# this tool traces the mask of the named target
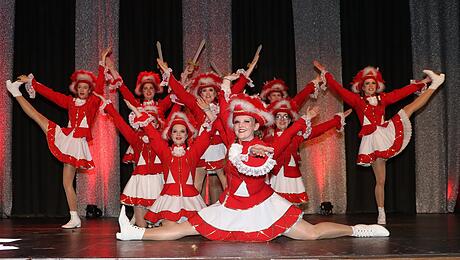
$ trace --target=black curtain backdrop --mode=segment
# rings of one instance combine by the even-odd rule
[[[134,93],[135,86],[138,73],[142,71],[155,71],[161,75],[157,67],[156,60],[158,56],[156,45],[157,41],[161,41],[163,56],[173,70],[173,73],[178,79],[183,69],[182,58],[183,52],[182,33],[182,3],[180,0],[160,1],[152,1],[148,0],[136,1],[120,0],[120,7],[119,32],[119,68],[120,74],[128,88]],[[122,191],[128,180],[133,169],[132,165],[120,164],[120,186]],[[129,112],[120,95],[120,113],[127,120]],[[128,147],[127,141],[120,137],[120,156],[122,157]],[[158,96],[162,98],[166,95],[167,90],[165,87],[165,93]]]
[[[14,58],[13,73],[14,77],[24,74],[33,73],[38,81],[59,92],[69,93],[70,76],[74,70],[75,18],[75,1],[62,1],[58,0],[48,1],[36,1],[16,0],[15,12],[14,47]],[[13,101],[12,168],[13,204],[12,211],[12,216],[61,216],[68,215],[68,208],[62,184],[62,170],[63,166],[50,152],[47,145],[46,137],[37,124],[24,113],[16,101]],[[37,94],[37,98],[33,100],[29,99],[23,87],[21,87],[24,97],[29,100],[36,109],[49,119],[60,125],[67,125],[67,112],[56,105]]]
[[[292,5],[291,1],[265,0],[246,1],[244,0],[232,0],[232,64],[233,72],[240,68],[246,69],[248,64],[252,59],[258,45],[262,43],[263,47],[257,67],[251,76],[256,87],[253,89],[246,88],[248,94],[260,93],[260,89],[265,81],[271,80],[275,77],[284,80],[289,87],[289,95],[297,93],[296,76],[295,49]]]
[[[349,87],[353,77],[359,70],[368,65],[379,67],[386,82],[386,92],[405,86],[413,78],[412,69],[411,38],[409,4],[408,0],[370,1],[360,0],[341,1],[341,22],[343,82],[345,87]],[[347,118],[347,124],[345,133],[346,139],[347,185],[347,213],[376,212],[376,207],[374,192],[375,180],[372,169],[358,166],[355,163],[360,141],[358,134],[360,126],[357,116],[354,114]],[[415,213],[415,159],[413,137],[412,140],[403,152],[397,156],[387,161],[387,174],[385,192],[385,207],[388,212]],[[386,113],[386,119],[388,119],[413,100],[413,97],[409,97],[387,108]],[[423,77],[421,73],[415,77]]]

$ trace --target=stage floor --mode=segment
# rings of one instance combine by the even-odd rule
[[[109,218],[87,220],[83,219],[82,228],[73,230],[64,230],[58,227],[64,223],[66,219],[0,219],[0,238],[19,238],[23,240],[5,244],[20,247],[16,250],[0,251],[0,258],[112,258],[165,259],[169,258],[182,259],[188,258],[199,259],[289,259],[342,258],[432,258],[440,259],[454,257],[460,258],[460,214],[438,214],[394,215],[390,214],[386,220],[390,223],[386,226],[392,234],[387,238],[354,238],[350,237],[316,241],[297,241],[282,237],[266,243],[241,243],[210,241],[198,236],[185,238],[177,241],[116,241],[115,234],[118,230],[117,219]],[[376,215],[335,215],[327,217],[307,214],[304,218],[313,223],[331,221],[348,224],[369,223],[375,221]]]

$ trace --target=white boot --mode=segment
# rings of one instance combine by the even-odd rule
[[[378,225],[366,225],[361,224],[353,226],[352,227],[352,236],[357,237],[385,237],[389,236],[389,232],[385,227]]]
[[[132,225],[135,225],[136,223],[136,219],[134,214],[130,221],[131,226]]]
[[[22,94],[19,89],[19,88],[23,83],[19,81],[16,81],[12,83],[10,80],[7,80],[6,83],[7,90],[11,93],[13,97],[23,96],[22,95]]]
[[[125,206],[123,205],[121,209],[120,214],[118,220],[120,228],[120,232],[116,234],[116,238],[119,240],[142,240],[145,230],[145,228],[141,228],[130,224],[130,220],[126,217],[125,210]]]
[[[445,78],[445,74],[439,74],[439,75],[430,70],[423,70],[423,72],[429,76],[432,81],[429,87],[429,89],[431,89],[435,90],[444,82]]]
[[[80,228],[81,226],[81,221],[79,217],[77,212],[75,211],[70,211],[70,215],[71,217],[70,221],[66,224],[61,226],[62,228],[67,229]]]
[[[383,207],[378,207],[378,211],[379,215],[378,214],[377,224],[381,225],[385,225],[386,223],[386,215]]]

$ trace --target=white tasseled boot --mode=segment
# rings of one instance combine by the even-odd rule
[[[353,226],[352,227],[352,236],[355,237],[386,237],[390,234],[388,230],[384,227],[379,225],[373,224],[375,225],[366,225],[361,224]]]
[[[120,232],[116,233],[116,238],[119,240],[142,240],[145,230],[145,228],[141,228],[130,224],[130,220],[126,217],[125,210],[125,206],[123,205],[121,209],[120,214],[118,220],[120,228]]]
[[[63,225],[62,224],[62,228],[67,229],[80,228],[81,226],[81,221],[79,217],[77,212],[75,211],[70,211],[70,214],[71,218],[69,222],[67,224]]]
[[[381,225],[385,225],[386,223],[386,216],[385,211],[383,207],[378,207],[378,211],[379,215],[378,214],[377,224]]]
[[[432,81],[429,87],[427,88],[435,90],[444,82],[445,78],[445,74],[439,74],[439,75],[430,70],[423,70],[423,72],[429,76]]]
[[[131,226],[132,225],[135,225],[136,223],[136,219],[134,214],[130,221]]]
[[[13,82],[13,83],[9,80],[7,80],[6,83],[7,90],[11,93],[13,97],[23,96],[22,95],[20,91],[19,88],[23,83],[18,81]]]

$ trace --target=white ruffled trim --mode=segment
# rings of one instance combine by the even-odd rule
[[[320,90],[321,90],[325,91],[327,88],[326,84],[327,84],[325,76],[325,73],[327,73],[327,71],[321,71],[319,80],[315,79],[311,81],[314,85],[314,92],[311,94],[310,95],[311,98],[317,99]]]
[[[144,121],[139,121],[135,122],[136,116],[134,112],[131,112],[128,117],[129,121],[129,123],[133,129],[137,130],[141,127],[145,127],[155,119],[151,116],[147,114],[148,116],[148,118]]]
[[[322,83],[319,86],[319,88],[323,90],[324,91],[328,90],[327,89],[327,83],[325,75],[328,72],[324,70],[325,71],[321,71],[320,78]]]
[[[99,108],[100,112],[104,115],[106,114],[104,110],[108,104],[112,103],[110,99],[106,99],[100,106]]]
[[[343,132],[344,130],[344,126],[346,125],[345,120],[345,116],[343,112],[339,112],[339,113],[334,114],[340,117],[340,122],[341,126],[340,129],[337,130],[337,132]]]
[[[243,69],[238,69],[236,73],[239,75],[243,75],[248,81],[247,85],[252,88],[256,87],[255,86],[252,79],[250,77],[246,76],[246,71]]]
[[[173,156],[180,157],[184,156],[186,152],[186,151],[183,146],[174,146],[171,152]]]
[[[179,103],[179,99],[176,94],[172,93],[174,94],[170,94],[170,98],[171,102],[177,104],[181,106],[184,106],[184,104],[180,102]]]
[[[123,84],[123,79],[120,77],[114,80],[115,81],[110,81],[108,86],[109,88],[109,90],[115,90],[121,87],[124,83]]]
[[[312,130],[311,121],[310,119],[305,116],[307,115],[303,115],[301,118],[305,121],[306,125],[306,129],[305,130],[300,133],[302,133],[301,135],[305,140],[308,139],[308,138],[311,134]]]
[[[423,87],[419,90],[413,93],[416,95],[419,96],[425,92],[428,88],[428,85],[425,83]],[[414,84],[421,83],[416,81],[416,80],[410,80],[410,84]]]
[[[206,132],[210,132],[212,128],[212,122],[208,119],[206,119],[204,123],[201,126],[201,128],[205,130]]]
[[[319,93],[320,85],[320,81],[315,79],[316,80],[312,80],[311,83],[313,83],[314,87],[314,92],[310,94],[310,97],[316,99],[317,99]]]
[[[209,103],[209,108],[212,113],[216,116],[220,113],[220,107],[217,105],[213,103],[211,103],[210,105]]]
[[[75,98],[73,99],[74,101],[75,106],[84,106],[82,105],[86,104],[86,99]]]
[[[228,79],[224,77],[224,78],[221,84],[221,89],[224,93],[224,97],[227,102],[230,100],[231,92],[231,80]]]
[[[28,80],[29,79],[25,84],[25,88],[28,93],[30,98],[33,99],[36,97],[36,92],[33,86],[32,85],[32,81],[34,78],[34,76],[31,72],[28,76]]]
[[[170,68],[167,69],[167,70],[163,72],[162,77],[162,83],[161,81],[160,86],[165,87],[163,86],[168,86],[171,73],[172,73],[172,69]]]
[[[230,147],[229,152],[229,159],[233,165],[237,168],[238,172],[250,176],[262,176],[267,174],[273,169],[276,164],[276,160],[272,159],[273,154],[268,154],[266,162],[262,165],[258,167],[247,166],[244,162],[247,162],[249,158],[249,154],[242,154],[242,150],[243,146],[234,142]]]
[[[110,74],[109,69],[104,66],[104,77],[106,82],[108,82],[108,84],[109,90],[113,91],[119,88],[123,85],[123,80],[120,75],[119,77],[115,79],[111,73]],[[103,66],[101,63],[99,64],[102,66]]]

